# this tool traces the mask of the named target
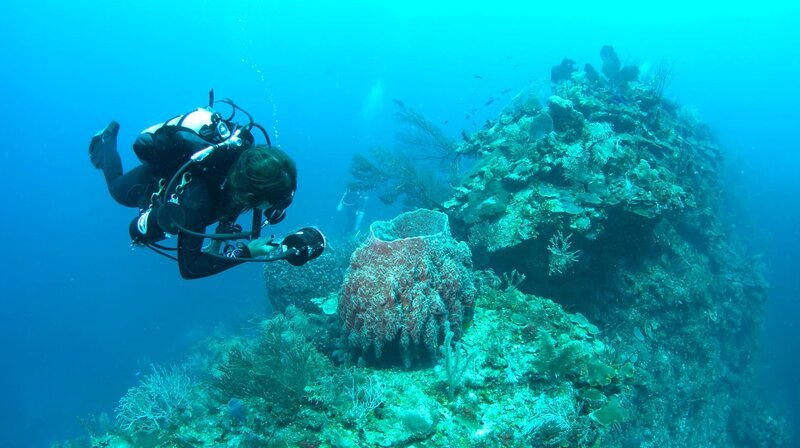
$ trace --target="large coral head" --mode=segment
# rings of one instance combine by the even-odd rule
[[[471,252],[465,243],[457,241],[451,236],[447,214],[421,209],[403,214],[390,221],[375,222],[370,228],[370,237],[354,253],[339,299],[338,315],[351,347],[377,359],[383,356],[385,346],[397,347],[399,357],[407,367],[421,356],[435,357],[445,321],[449,321],[454,333],[459,337],[462,322],[473,306],[476,293],[472,273]]]

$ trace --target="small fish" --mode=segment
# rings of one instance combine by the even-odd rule
[[[484,78],[480,75],[474,75],[474,79],[482,80]]]
[[[466,115],[465,118],[466,120],[470,119],[470,115]]]
[[[449,120],[445,120],[443,124],[445,124],[445,125],[449,123]]]
[[[513,90],[510,88],[506,88],[501,91],[501,94],[505,94],[510,92]]]
[[[487,106],[492,104],[495,100],[496,99],[492,97],[491,99],[490,97],[490,99],[486,101],[484,105]]]

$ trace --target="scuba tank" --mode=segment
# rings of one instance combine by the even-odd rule
[[[219,145],[227,141],[235,134],[243,143],[237,147],[244,148],[254,145],[253,128],[257,129],[264,135],[267,145],[271,146],[269,135],[261,125],[255,122],[250,114],[228,98],[218,101],[231,107],[231,113],[227,118],[214,109],[214,94],[212,89],[209,93],[209,104],[184,114],[176,116],[164,122],[149,127],[142,131],[133,146],[134,152],[141,161],[154,167],[163,176],[171,176],[197,152],[214,145]],[[244,114],[247,120],[245,124],[241,125],[235,122],[237,112]]]

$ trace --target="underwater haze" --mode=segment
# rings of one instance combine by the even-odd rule
[[[475,268],[525,272],[527,281],[507,285],[531,296],[519,307],[589,328],[579,338],[588,346],[623,344],[625,337],[611,337],[629,316],[616,308],[630,291],[630,310],[646,315],[647,306],[635,300],[672,284],[667,276],[641,288],[619,286],[618,292],[570,297],[569,274],[589,285],[602,265],[634,270],[634,255],[608,260],[625,249],[612,248],[600,231],[581,233],[576,222],[564,228],[585,256],[569,270],[552,264],[539,277],[536,261],[515,264],[518,248],[539,248],[546,257],[550,233],[522,238],[520,243],[475,243],[479,222],[505,219],[494,211],[471,214],[471,197],[485,199],[468,171],[489,165],[493,131],[501,132],[514,101],[534,89],[542,105],[535,113],[552,115],[549,136],[535,142],[564,142],[556,107],[577,111],[550,97],[576,95],[587,63],[601,69],[601,47],[612,45],[624,66],[638,66],[639,79],[605,89],[598,110],[641,107],[632,92],[654,67],[667,63],[675,71],[659,100],[679,105],[711,128],[706,147],[720,147],[719,184],[694,183],[670,210],[630,212],[581,204],[583,215],[595,222],[628,214],[655,230],[660,218],[680,213],[691,194],[699,205],[710,191],[727,198],[725,235],[686,237],[686,246],[703,253],[707,241],[741,241],[751,266],[764,266],[765,288],[722,273],[714,283],[744,283],[743,291],[759,296],[740,308],[724,307],[744,329],[718,345],[685,345],[686,353],[713,347],[708,359],[737,359],[715,373],[706,396],[687,393],[691,386],[653,386],[653,401],[681,396],[688,431],[705,418],[718,424],[736,446],[797,446],[800,441],[800,333],[797,322],[800,317],[800,145],[797,137],[800,97],[800,4],[796,2],[568,2],[397,2],[145,1],[10,2],[0,15],[0,90],[5,103],[0,122],[3,219],[0,224],[7,248],[1,263],[0,447],[85,446],[104,440],[112,446],[159,446],[177,438],[190,446],[270,446],[261,436],[268,431],[277,437],[313,406],[285,407],[284,414],[231,386],[205,401],[203,417],[226,415],[215,436],[178,433],[192,424],[190,415],[159,430],[126,425],[117,407],[128,391],[162,372],[150,366],[187,365],[198,384],[216,384],[211,378],[231,361],[213,361],[234,338],[277,326],[260,322],[274,311],[264,283],[297,285],[305,279],[289,266],[249,263],[201,280],[182,280],[174,263],[142,248],[132,248],[127,227],[137,212],[114,203],[88,156],[89,139],[112,119],[120,122],[119,150],[126,170],[139,163],[130,146],[143,129],[207,104],[210,89],[244,107],[298,163],[298,192],[285,221],[267,233],[284,234],[300,226],[316,225],[334,241],[346,223],[336,207],[352,179],[352,156],[401,145],[409,115],[434,126],[463,151],[465,175],[457,181],[465,195],[445,196],[461,208],[440,208],[450,216],[455,238],[468,242]],[[386,388],[386,400],[352,418],[335,438],[286,441],[284,446],[371,446],[394,412],[412,437],[392,439],[393,446],[462,446],[446,419],[469,421],[474,445],[486,429],[485,446],[583,446],[657,446],[658,436],[638,429],[637,409],[654,410],[632,391],[668,371],[647,370],[659,343],[688,337],[686,332],[659,334],[652,315],[625,333],[638,348],[637,374],[623,373],[633,359],[605,358],[601,368],[615,371],[603,380],[577,378],[577,367],[562,375],[536,361],[513,383],[538,395],[557,380],[569,378],[573,397],[588,397],[569,425],[559,420],[562,435],[545,437],[537,425],[522,421],[514,434],[501,432],[482,403],[467,403],[489,395],[495,384],[511,384],[512,368],[480,352],[463,382],[424,388],[430,416],[394,410],[403,406],[390,387],[408,380],[385,375],[444,375],[437,357],[450,360],[447,331],[434,328],[433,350],[410,361],[400,349],[396,361],[369,359],[366,347],[316,345],[322,370],[357,365],[371,386],[380,377]],[[760,413],[745,429],[732,417],[708,415],[708,404],[729,394],[751,368],[757,381],[750,391]],[[502,313],[509,293],[498,289],[491,313],[475,312],[462,334],[466,345],[493,313]],[[410,207],[371,196],[365,220],[391,220]],[[535,336],[516,328],[542,358],[546,339],[566,344],[543,320]],[[728,270],[724,255],[687,266],[710,265],[708,272],[754,274],[742,264]],[[556,84],[550,71],[568,57],[578,69]],[[337,409],[339,400],[304,397],[305,402]],[[309,435],[335,427],[331,417],[325,424],[305,424]],[[726,345],[755,348],[753,353],[730,355]],[[330,316],[338,339],[351,330]],[[486,304],[487,290],[479,288],[476,307]],[[513,195],[547,181],[536,177]],[[708,311],[709,326],[727,318]],[[723,291],[709,282],[698,290]],[[686,176],[703,180],[702,168]],[[562,335],[577,346],[576,332]],[[542,417],[530,401],[532,420]],[[470,309],[476,298],[459,298]],[[359,430],[365,439],[348,439]]]

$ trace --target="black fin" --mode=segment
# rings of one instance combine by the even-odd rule
[[[111,121],[105,128],[93,136],[89,146],[90,160],[93,166],[98,169],[103,169],[106,162],[108,150],[116,152],[116,141],[120,126],[116,121]]]

